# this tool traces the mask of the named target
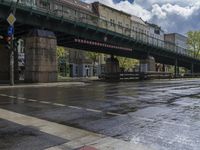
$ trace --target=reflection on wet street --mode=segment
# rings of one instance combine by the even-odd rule
[[[141,143],[148,146],[154,147],[161,150],[199,150],[200,146],[200,80],[154,80],[156,81],[136,82],[124,82],[114,83],[94,82],[78,86],[66,86],[62,85],[54,87],[50,87],[3,89],[0,90],[0,108],[35,117],[75,127],[121,139],[134,143]]]

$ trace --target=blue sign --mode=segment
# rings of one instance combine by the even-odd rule
[[[8,36],[10,36],[11,37],[14,33],[14,27],[13,26],[9,26],[8,29]]]

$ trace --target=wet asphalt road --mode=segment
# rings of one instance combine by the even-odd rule
[[[107,83],[101,82],[94,82],[78,86],[63,86],[51,87],[4,89],[0,89],[0,108],[10,110],[19,113],[71,126],[114,137],[135,143],[141,143],[147,146],[152,146],[160,150],[200,150],[200,80],[155,80],[157,81],[133,82]],[[45,135],[34,129],[29,128],[22,132],[21,127],[5,120],[0,120],[0,149],[12,149],[16,137],[19,141],[23,141],[27,136],[31,140],[37,136],[45,141],[38,140],[40,149],[50,146],[52,143],[56,145],[63,142],[62,139],[57,139],[49,135]],[[21,142],[19,150],[26,146],[28,142]],[[37,147],[37,140],[34,145]],[[17,145],[14,146],[17,150]]]

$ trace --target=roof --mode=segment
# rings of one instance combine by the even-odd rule
[[[132,17],[131,15],[131,20],[141,24],[146,25],[144,21],[143,22],[142,18],[138,17],[133,15]]]
[[[175,35],[187,38],[188,37],[179,33],[169,33],[164,35]]]
[[[146,22],[145,22],[146,24],[154,28],[158,28],[160,29],[162,28],[157,25],[152,23]]]
[[[180,40],[180,38],[186,40],[187,40],[187,36],[183,35],[179,33],[168,33],[170,34],[165,34],[165,36],[173,36],[177,38],[177,36]]]
[[[158,29],[163,32],[164,32],[161,27],[155,24],[147,22],[145,22],[147,25],[153,28]]]

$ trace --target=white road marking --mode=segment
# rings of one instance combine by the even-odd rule
[[[85,110],[98,113],[102,113],[102,111],[100,110],[90,109],[88,108]]]
[[[39,103],[46,104],[52,104],[50,102],[44,101],[38,101]]]
[[[31,99],[27,99],[27,101],[33,102],[37,102],[37,100]]]
[[[16,97],[14,96],[9,96],[7,97],[16,99]]]
[[[75,106],[67,106],[67,107],[75,109],[80,109],[78,110],[82,109],[83,109],[83,108]]]
[[[105,113],[109,115],[119,116],[123,116],[123,114],[121,114],[110,112]]]
[[[5,94],[0,94],[0,96],[7,96],[5,97],[9,96]]]
[[[26,100],[26,98],[20,97],[16,97],[17,99],[22,100]]]
[[[67,105],[56,103],[50,103],[55,106],[59,106],[63,107]]]

